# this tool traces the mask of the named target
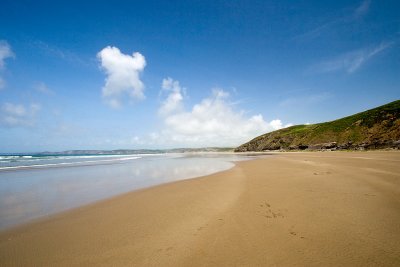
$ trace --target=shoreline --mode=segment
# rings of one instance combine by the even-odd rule
[[[0,265],[11,266],[38,265],[42,266],[99,265],[166,266],[255,266],[354,266],[377,265],[394,266],[400,261],[400,242],[396,238],[400,233],[400,166],[400,153],[396,151],[362,152],[308,152],[268,153],[275,156],[237,162],[231,169],[205,176],[176,181],[140,189],[119,195],[8,229],[0,231]]]
[[[4,229],[0,229],[0,235],[5,232],[17,231],[21,228],[29,227],[30,225],[43,223],[44,222],[55,219],[58,217],[68,216],[68,214],[73,213],[79,210],[85,209],[89,209],[93,206],[101,205],[113,200],[124,197],[124,196],[139,193],[143,191],[151,190],[156,188],[170,185],[181,182],[204,178],[228,171],[235,167],[237,162],[241,161],[230,161],[234,165],[228,169],[226,169],[209,174],[193,177],[186,178],[179,180],[164,182],[158,184],[146,186],[141,188],[133,189],[133,190],[97,200],[93,202],[87,203],[80,206],[74,207],[58,212],[50,214],[36,218],[24,223],[18,224]],[[259,158],[249,159],[250,160],[256,160]]]
[[[0,230],[4,230],[14,226],[71,209],[142,188],[147,188],[151,186],[168,182],[202,176],[228,169],[234,166],[234,161],[249,159],[244,156],[220,154],[206,155],[191,155],[175,154],[171,156],[146,157],[128,161],[117,159],[106,165],[102,161],[97,164],[84,166],[80,165],[66,166],[61,162],[59,168],[46,168],[40,169],[30,168],[4,172],[0,172],[0,186],[3,190],[0,199]]]

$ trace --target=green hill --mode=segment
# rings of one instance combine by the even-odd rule
[[[382,106],[333,121],[308,125],[298,125],[278,130],[259,136],[235,149],[235,152],[256,151],[281,150],[318,150],[329,149],[333,150],[340,149],[370,149],[393,148],[400,148],[400,99]]]

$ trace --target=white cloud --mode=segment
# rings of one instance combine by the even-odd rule
[[[32,126],[34,125],[37,112],[42,108],[39,104],[33,103],[28,106],[22,105],[23,104],[4,103],[1,108],[0,113],[0,125],[11,127],[15,127],[19,126],[26,127]]]
[[[371,48],[366,48],[353,51],[343,54],[333,59],[325,61],[313,66],[309,70],[309,72],[316,73],[325,73],[339,71],[345,71],[348,73],[352,73],[356,71],[364,64],[376,55],[389,48],[395,43],[393,42],[383,42],[379,45]]]
[[[159,114],[164,116],[169,114],[172,112],[180,110],[184,107],[182,105],[184,89],[182,89],[179,83],[179,81],[174,81],[172,78],[168,77],[168,78],[162,80],[162,87],[163,91],[165,91],[169,93],[167,97],[163,102],[160,108],[159,109]]]
[[[172,108],[166,109],[166,106],[175,107],[176,102],[180,104],[184,99],[183,95],[180,95],[181,99],[174,101],[171,100],[172,105],[167,105],[170,98],[180,92],[179,82],[169,78],[163,80],[163,88],[170,92],[161,106],[160,110],[169,112],[163,112],[164,129],[159,133],[152,133],[149,139],[149,144],[159,144],[163,145],[168,144],[175,147],[180,146],[192,147],[207,146],[236,146],[266,132],[279,129],[284,127],[281,121],[277,119],[270,122],[266,122],[261,114],[256,115],[249,117],[242,111],[235,110],[230,98],[229,93],[220,89],[214,89],[212,95],[202,100],[196,104],[189,110],[185,110],[182,105],[179,109]]]
[[[146,65],[146,61],[144,56],[138,52],[133,53],[132,56],[124,54],[116,47],[107,46],[98,53],[97,56],[101,63],[101,66],[107,75],[104,86],[102,89],[102,95],[106,102],[112,107],[117,108],[122,105],[122,99],[126,94],[132,99],[144,99],[144,85],[140,78],[140,74]]]

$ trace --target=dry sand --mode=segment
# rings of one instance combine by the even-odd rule
[[[77,209],[0,233],[0,266],[7,266],[187,266],[400,266],[400,152],[316,152],[312,153],[280,153],[272,157],[237,163],[237,166],[227,171],[204,177],[167,184],[130,193]]]

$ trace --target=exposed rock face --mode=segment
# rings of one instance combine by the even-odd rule
[[[259,136],[235,149],[236,152],[279,150],[353,150],[382,149],[388,148],[400,149],[400,100],[389,103],[383,106],[330,122],[308,125],[298,125],[276,131]]]

